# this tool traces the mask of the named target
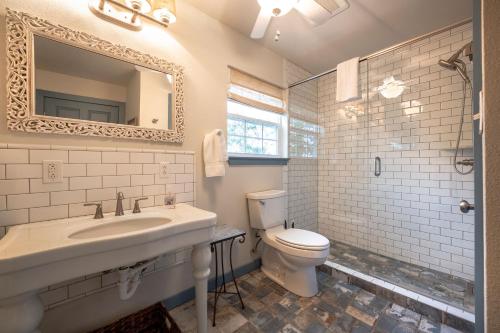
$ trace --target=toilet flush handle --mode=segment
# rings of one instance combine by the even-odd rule
[[[259,202],[261,205],[265,205],[265,201],[261,200],[259,200]]]

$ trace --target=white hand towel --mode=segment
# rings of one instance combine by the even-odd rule
[[[355,100],[360,98],[358,81],[359,75],[359,57],[356,57],[349,60],[343,62],[337,65],[337,77],[336,100],[339,102],[343,102]]]
[[[222,130],[217,129],[205,135],[203,142],[203,154],[204,158],[205,170],[206,177],[210,177],[225,176],[225,163],[227,160],[227,152],[226,141]]]

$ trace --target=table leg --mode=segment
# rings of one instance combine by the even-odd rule
[[[209,244],[205,243],[206,244],[199,244],[194,246],[192,253],[192,258],[193,276],[195,280],[196,309],[198,333],[206,333],[208,329],[207,308],[208,279],[210,271],[211,254]]]
[[[231,241],[230,246],[230,257],[229,255],[230,266],[232,278],[235,286],[236,291],[241,303],[242,309],[244,309],[244,304],[238,287],[236,279],[234,273],[232,259],[232,250],[234,241],[234,237]]]
[[[218,297],[219,293],[218,292],[218,266],[218,258],[217,245],[216,243],[212,245],[212,246],[214,250],[215,258],[215,285],[214,294],[213,317],[212,326],[216,327],[216,313]]]

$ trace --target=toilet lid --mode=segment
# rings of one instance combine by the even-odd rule
[[[276,240],[286,245],[291,246],[297,248],[315,250],[322,250],[329,247],[329,240],[325,237],[317,233],[305,230],[299,229],[291,228],[275,234]]]

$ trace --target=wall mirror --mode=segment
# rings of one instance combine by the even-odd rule
[[[128,138],[172,142],[182,142],[184,137],[183,97],[183,67],[123,46],[113,44],[88,34],[72,30],[26,14],[7,10],[8,72],[8,94],[7,113],[9,129],[32,132]]]

